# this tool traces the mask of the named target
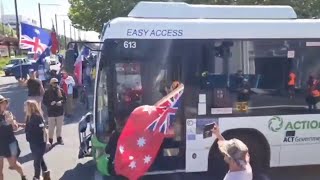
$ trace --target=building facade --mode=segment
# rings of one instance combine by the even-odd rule
[[[4,15],[3,14],[1,22],[2,21],[5,25],[10,25],[15,31],[16,27],[16,16],[14,15]],[[26,16],[20,15],[17,17],[19,18],[19,22],[22,22],[37,26],[38,24],[37,20],[35,20]]]

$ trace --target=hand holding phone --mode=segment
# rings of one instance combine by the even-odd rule
[[[213,134],[215,134],[217,136],[221,134],[220,132],[220,128],[216,125],[214,125],[214,127],[212,129]]]
[[[203,133],[203,137],[204,139],[207,138],[212,137],[213,130],[216,125],[216,123],[215,122],[205,125]]]

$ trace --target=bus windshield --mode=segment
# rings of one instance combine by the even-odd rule
[[[181,81],[185,86],[183,99],[184,118],[194,118],[200,115],[212,115],[219,117],[276,115],[319,113],[316,107],[320,101],[320,83],[316,84],[320,78],[320,39],[305,40],[301,39],[274,39],[240,40],[202,40],[198,39],[188,40],[182,40],[130,39],[109,39],[104,42],[103,52],[107,57],[100,61],[109,61],[114,73],[115,80],[113,84],[117,107],[131,106],[131,108],[146,104],[151,105],[166,95],[173,81]],[[198,109],[199,95],[206,95],[206,113],[202,112]],[[246,103],[247,109],[239,108],[240,103]],[[311,93],[311,89],[319,91],[319,96]]]

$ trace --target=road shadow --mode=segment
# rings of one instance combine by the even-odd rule
[[[93,180],[94,176],[94,175],[96,168],[94,161],[88,161],[88,162],[84,164],[78,163],[76,167],[72,169],[66,171],[61,178],[58,179],[60,180],[69,180],[73,179],[80,180]]]
[[[33,157],[31,152],[23,156],[20,156],[18,159],[18,161],[22,164],[26,163],[33,160]],[[58,145],[60,144],[57,143],[55,143],[47,149],[45,153],[46,154],[48,153]]]
[[[92,112],[93,96],[92,94],[91,96],[89,96],[90,109],[88,111],[85,107],[85,105],[79,102],[79,99],[76,100],[76,102],[74,112],[72,117],[70,118],[66,118],[65,116],[65,120],[64,124],[66,125],[69,124],[78,123],[82,117],[83,116],[89,112]]]
[[[18,161],[22,164],[26,163],[33,160],[33,158],[32,153],[29,153],[25,155],[18,158]]]

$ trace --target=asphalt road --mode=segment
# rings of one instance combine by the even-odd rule
[[[95,167],[90,158],[79,160],[77,157],[79,144],[77,130],[77,122],[81,116],[87,112],[80,107],[77,110],[77,117],[66,120],[64,125],[63,134],[65,145],[61,146],[56,146],[49,152],[45,156],[48,166],[52,171],[52,180],[94,180]],[[16,81],[11,77],[0,77],[0,94],[5,96],[11,98],[10,109],[15,115],[19,122],[23,122],[24,117],[23,110],[23,103],[26,99],[26,90],[18,86]],[[271,169],[269,173],[271,180],[320,180],[320,166],[309,166],[307,167],[299,167],[281,168]],[[22,152],[21,156],[19,160],[23,165],[25,173],[26,173],[29,179],[32,179],[33,171],[33,163],[28,144],[25,139],[25,134],[21,131],[17,136]],[[167,175],[149,176],[142,179],[145,180],[190,180],[217,180],[213,177],[209,177],[206,173],[195,173],[185,174],[181,173],[179,174]],[[6,163],[4,170],[5,180],[18,180],[20,179],[16,172],[9,170]],[[320,158],[320,157],[315,154],[315,158]]]

